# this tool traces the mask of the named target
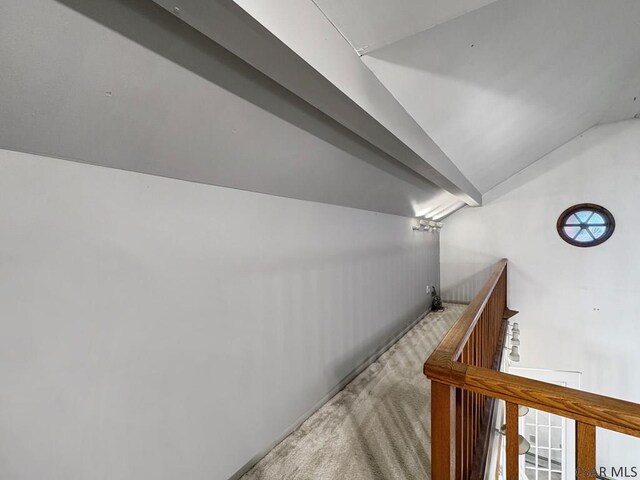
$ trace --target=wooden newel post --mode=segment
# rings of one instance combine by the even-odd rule
[[[432,473],[431,478],[434,480],[455,480],[455,446],[456,442],[455,433],[455,407],[456,403],[455,392],[455,388],[432,380],[431,387],[431,460]]]

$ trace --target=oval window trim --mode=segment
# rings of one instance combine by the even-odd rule
[[[610,211],[599,205],[588,203],[583,203],[572,206],[566,209],[559,217],[557,223],[557,230],[560,237],[566,242],[573,246],[585,248],[600,245],[610,238],[614,232],[615,228],[615,220]],[[579,214],[583,212],[591,212],[600,216],[604,221],[601,223],[596,224],[586,223],[591,221],[583,215],[579,218]],[[593,227],[604,226],[605,230],[600,236],[595,237],[590,231]],[[591,236],[591,240],[584,241],[576,240],[576,237],[581,235],[583,230]],[[578,229],[576,234],[572,236],[567,233],[568,229],[572,235],[576,228]]]

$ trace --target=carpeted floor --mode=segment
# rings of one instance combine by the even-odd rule
[[[285,479],[308,480],[379,480],[430,479],[430,386],[422,372],[423,363],[462,312],[466,305],[446,304],[445,312],[429,314],[377,360],[260,461],[255,467],[242,477],[243,480],[278,480]]]

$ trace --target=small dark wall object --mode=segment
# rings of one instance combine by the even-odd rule
[[[443,307],[441,297],[438,295],[435,287],[433,287],[432,290],[432,296],[433,294],[432,302],[431,311],[435,312],[444,311],[445,308]]]

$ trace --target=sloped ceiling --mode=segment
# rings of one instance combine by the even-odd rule
[[[104,12],[108,27],[55,0],[22,0],[18,2],[0,2],[0,148],[45,155],[121,169],[295,198],[408,216],[414,216],[438,206],[436,214],[460,203],[459,199],[406,168],[239,59],[151,1],[80,0],[77,4],[92,12]]]
[[[483,197],[477,190],[362,62],[357,54],[312,1],[286,0],[180,0],[178,8],[174,0],[153,0],[159,5],[278,84],[427,180],[471,205],[478,205]],[[60,0],[86,12],[85,0]],[[110,0],[90,0],[106,2]]]
[[[631,118],[640,111],[640,2],[633,0],[499,0],[368,53],[361,58],[387,88],[473,184],[484,193],[567,141],[596,124]],[[353,43],[364,42],[361,27],[351,27],[343,18],[353,14],[340,1],[316,0],[325,12]],[[379,17],[389,13],[377,8],[363,6],[358,11],[363,25],[379,25],[386,21]],[[407,25],[420,25],[418,10],[408,8],[396,13],[406,15]],[[396,34],[401,35],[414,28],[397,27]],[[393,37],[393,32],[384,31],[378,39]],[[395,16],[386,25],[401,24]],[[434,22],[423,19],[421,24],[428,25]],[[439,2],[423,2],[434,7]]]
[[[484,193],[595,124],[630,118],[640,113],[640,3],[636,0],[397,0],[307,1],[179,0],[181,15],[173,15],[173,2],[154,0],[26,0],[0,3],[0,148],[38,153],[107,166],[273,194],[411,216],[458,208],[465,195],[477,202]],[[322,50],[312,61],[301,55],[301,62],[346,98],[347,108],[361,108],[360,117],[382,127],[369,130],[370,137],[327,114],[327,105],[317,105],[186,24],[196,5],[255,10],[252,15],[278,39],[283,37],[307,52]],[[245,50],[260,50],[258,43],[241,37]],[[267,62],[282,73],[282,58]],[[385,142],[375,143],[376,132],[386,133]],[[305,22],[296,22],[304,4]],[[102,18],[85,14],[93,10],[102,12]],[[369,52],[359,58],[354,49]],[[285,73],[296,80],[295,69]]]

